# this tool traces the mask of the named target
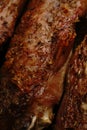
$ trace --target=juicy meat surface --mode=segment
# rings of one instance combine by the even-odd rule
[[[61,97],[62,93],[62,84],[61,87],[59,81],[63,82],[64,75],[65,71],[61,71],[70,53],[76,34],[75,35],[74,25],[85,12],[86,10],[87,0],[72,0],[74,1],[68,0],[37,0],[39,1],[32,0],[29,5],[27,10],[22,18],[21,22],[18,27],[13,38],[12,39],[10,45],[9,50],[6,56],[6,61],[0,71],[0,114],[8,112],[15,120],[15,127],[12,128],[15,130],[21,130],[24,126],[29,130],[36,124],[36,129],[42,129],[46,124],[50,124],[53,116],[53,107],[57,104]]]
[[[68,69],[67,79],[66,83],[64,96],[57,116],[56,125],[54,130],[63,130],[73,128],[71,129],[78,130],[86,130],[87,128],[87,36],[85,36],[85,38],[83,42],[78,47],[75,51],[75,52],[72,57]]]
[[[23,6],[26,0],[0,0],[0,48],[1,46],[2,45],[7,41],[9,37],[11,37],[14,30],[14,28],[17,18],[20,13]]]

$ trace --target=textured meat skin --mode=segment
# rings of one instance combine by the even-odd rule
[[[14,30],[14,28],[17,18],[20,13],[21,10],[24,5],[24,3],[27,1],[25,0],[0,0],[0,48],[8,39],[9,38],[11,37]]]
[[[66,128],[69,129],[71,128],[75,130],[86,130],[87,128],[87,35],[84,40],[75,51],[74,55],[72,56],[70,65],[69,66],[67,78],[67,83],[66,81],[67,86],[65,88],[66,91],[65,92],[64,97],[57,116],[58,116],[57,119],[56,126],[54,130],[65,130]]]
[[[46,124],[50,124],[53,115],[52,110],[55,104],[59,101],[62,94],[62,86],[58,85],[61,76],[63,71],[60,73],[62,67],[66,61],[70,52],[75,36],[76,36],[74,28],[74,24],[79,20],[79,16],[81,16],[84,14],[87,1],[79,0],[72,0],[74,1],[66,0],[60,0],[62,1],[54,0],[37,0],[39,1],[32,0],[31,4],[29,4],[28,8],[20,23],[12,40],[10,44],[10,47],[6,57],[6,61],[0,72],[1,76],[0,85],[0,101],[0,109],[1,114],[7,112],[13,116],[16,120],[16,126],[12,129],[19,130],[23,127],[29,128],[28,130],[32,128],[35,121],[36,121],[36,129],[40,129]]]

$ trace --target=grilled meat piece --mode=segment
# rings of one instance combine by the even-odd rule
[[[71,56],[71,52],[70,54],[67,61],[66,62],[62,68],[48,79],[47,83],[47,87],[45,88],[41,86],[41,87],[34,88],[33,93],[33,97],[32,97],[33,99],[30,104],[30,105],[26,111],[26,113],[19,118],[15,120],[15,129],[14,127],[13,125],[13,130],[21,130],[23,127],[27,129],[25,130],[32,130],[30,129],[37,130],[41,130],[45,127],[46,127],[50,124],[51,124],[53,116],[53,105],[57,104],[57,102],[59,102],[63,92],[63,86],[65,75],[66,70],[68,62]]]
[[[9,50],[6,56],[6,61],[3,66],[0,72],[0,110],[1,114],[7,112],[16,120],[13,129],[20,130],[24,127],[30,130],[36,123],[36,129],[40,129],[46,125],[46,124],[50,124],[53,116],[53,108],[60,99],[62,94],[62,86],[58,85],[62,83],[63,78],[59,84],[61,77],[64,77],[62,70],[62,68],[68,57],[74,41],[76,35],[74,28],[75,23],[79,20],[79,16],[81,16],[85,13],[87,1],[85,0],[72,0],[74,1],[66,0],[60,0],[62,1],[54,0],[37,0],[39,1],[32,0],[29,5],[27,10],[22,18],[21,22],[18,27],[13,38],[12,39]]]
[[[72,56],[70,64],[69,63],[67,78],[65,89],[64,97],[61,104],[60,108],[58,112],[55,128],[54,130],[63,130],[67,129],[82,130],[86,130],[87,128],[87,35],[84,40],[75,51],[74,55]]]
[[[23,9],[25,2],[26,4],[26,0],[0,0],[0,49],[1,47],[0,52],[4,43],[5,44],[8,39],[12,36],[14,29],[15,24],[17,19],[19,15],[22,10],[22,7]]]

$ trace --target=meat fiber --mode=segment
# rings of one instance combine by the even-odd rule
[[[87,36],[85,36],[85,38],[83,42],[78,47],[73,55],[71,59],[71,61],[68,68],[68,72],[66,82],[64,97],[59,110],[58,113],[55,128],[54,130],[63,130],[67,129],[82,130],[86,130],[87,128]]]
[[[27,10],[22,18],[21,22],[18,27],[13,38],[12,39],[10,45],[9,50],[6,56],[6,61],[3,66],[0,72],[0,111],[2,116],[2,113],[7,113],[14,118],[13,130],[20,130],[24,128],[28,130],[32,129],[35,126],[34,130],[37,129],[41,129],[47,125],[51,123],[53,116],[53,109],[56,103],[57,104],[61,97],[63,88],[62,87],[64,75],[66,68],[62,69],[70,53],[76,34],[74,28],[75,24],[79,19],[79,17],[83,15],[86,11],[87,0],[60,0],[62,1],[56,0],[37,0],[39,1],[32,0],[28,6]]]

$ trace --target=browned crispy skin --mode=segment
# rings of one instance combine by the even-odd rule
[[[56,125],[54,130],[65,130],[66,128],[69,129],[71,128],[75,130],[86,130],[87,128],[87,35],[84,40],[75,51],[75,52],[71,59],[71,62],[68,69],[67,82],[66,84],[64,97],[61,105],[57,116]]]
[[[26,1],[27,0],[0,0],[0,48],[8,39],[9,38],[12,36],[14,29],[15,24],[18,17]]]
[[[62,94],[62,84],[64,76],[65,70],[63,72],[62,67],[66,61],[70,53],[76,34],[75,35],[74,24],[79,20],[79,16],[81,16],[85,13],[87,1],[79,0],[72,0],[74,1],[66,0],[60,0],[62,1],[54,0],[37,0],[39,1],[32,0],[32,2],[30,3],[26,12],[22,18],[21,22],[15,33],[15,34],[11,41],[9,50],[6,56],[6,61],[3,66],[1,70],[1,76],[0,85],[1,93],[0,97],[1,103],[0,108],[2,113],[7,110],[11,115],[17,118],[14,130],[20,130],[23,126],[30,130],[33,126],[36,121],[36,129],[40,129],[46,124],[50,124],[53,116],[53,112],[52,111],[55,104],[59,101]]]

